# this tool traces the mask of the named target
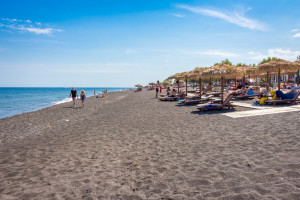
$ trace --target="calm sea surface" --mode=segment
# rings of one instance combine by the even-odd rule
[[[21,113],[35,111],[47,107],[66,102],[71,101],[71,97],[70,99],[69,96],[71,88],[26,88],[0,87],[1,102],[0,105],[0,119],[7,117],[13,116]],[[106,89],[109,91],[107,92],[119,91],[130,88],[88,88],[81,87],[76,88],[79,96],[81,90],[85,90],[86,96],[88,97],[94,95],[94,89],[96,92],[96,94],[102,93],[103,90]]]

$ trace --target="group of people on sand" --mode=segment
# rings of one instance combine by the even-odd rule
[[[72,96],[73,103],[73,107],[76,107],[76,99],[78,99],[78,94],[74,87],[73,86],[71,91],[70,92],[70,96],[69,94],[70,98]],[[84,104],[86,99],[86,95],[84,90],[81,90],[80,97],[80,98],[82,102],[82,107],[84,107]]]

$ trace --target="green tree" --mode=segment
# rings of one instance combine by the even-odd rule
[[[267,58],[262,60],[259,64],[267,63],[273,60],[276,60],[278,58],[276,57],[269,57]]]
[[[232,66],[232,64],[227,58],[220,63],[224,64],[227,64]]]

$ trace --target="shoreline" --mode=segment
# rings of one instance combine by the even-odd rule
[[[21,113],[17,114],[15,114],[11,116],[0,118],[0,120],[7,118],[13,117],[19,115],[27,113],[34,112],[47,108],[57,105],[65,103],[72,102],[72,98],[68,97],[66,98],[52,102],[47,103],[47,105],[40,107],[35,108],[29,111],[25,111]],[[110,91],[107,93],[115,92],[119,92],[128,90],[130,89],[124,89],[116,91]],[[97,93],[99,94],[87,96],[87,98],[93,97],[99,95],[103,94],[101,93]],[[26,88],[37,88],[39,87],[23,87]],[[15,88],[13,87],[6,87],[9,88]],[[39,88],[44,88],[45,87],[41,87]],[[79,100],[80,100],[80,98],[76,99]],[[21,87],[16,87],[19,88]]]

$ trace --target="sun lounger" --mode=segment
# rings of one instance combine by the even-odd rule
[[[209,101],[213,100],[211,96],[207,96],[209,97],[194,99],[189,99],[181,102],[185,105],[192,105],[201,103],[205,103]]]
[[[277,104],[292,103],[300,100],[298,99],[297,99],[300,94],[300,92],[297,92],[294,98],[293,99],[289,99],[275,100],[266,100],[265,103],[267,104],[271,104],[275,105]]]
[[[234,105],[232,105],[230,101],[232,100],[233,96],[232,94],[226,94],[225,93],[224,98],[225,96],[223,104],[219,103],[210,103],[202,105],[199,107],[196,108],[200,111],[215,110],[222,109],[226,107],[229,109],[234,107]]]
[[[185,94],[181,94],[179,97],[178,95],[171,97],[172,96],[160,97],[159,100],[164,101],[177,101],[177,100],[185,98]]]
[[[253,94],[251,95],[237,95],[236,94],[235,99],[239,100],[244,99],[248,99],[257,97],[259,94]]]

